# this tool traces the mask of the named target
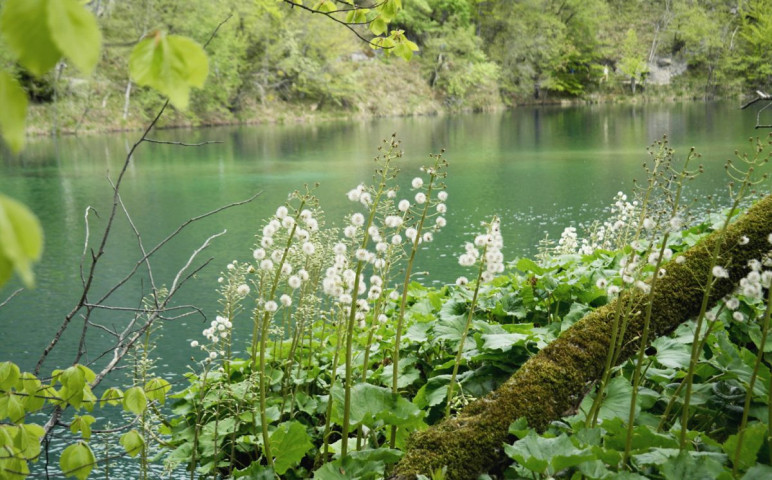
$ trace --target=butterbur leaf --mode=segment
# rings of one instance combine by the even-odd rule
[[[94,15],[77,0],[48,0],[47,16],[51,37],[58,48],[79,70],[87,75],[91,73],[99,60],[102,38]]]
[[[61,455],[60,462],[63,473],[68,476],[73,476],[81,480],[85,480],[90,473],[96,461],[95,457],[88,444],[81,442],[66,447]]]
[[[129,456],[133,457],[140,453],[145,443],[141,435],[135,430],[131,430],[121,436],[119,441],[126,451]]]
[[[19,63],[36,76],[41,76],[55,66],[62,54],[51,34],[48,22],[48,14],[49,0],[7,0],[0,16],[0,29],[10,50],[17,56]]]
[[[202,87],[208,74],[208,59],[202,47],[192,40],[186,37],[156,32],[138,43],[133,50],[129,59],[129,68],[131,76],[137,84],[151,87],[168,97],[171,103],[176,107],[183,110],[188,107],[190,87]]]
[[[4,105],[0,112],[0,132],[8,145],[14,153],[20,151],[24,144],[25,138],[25,126],[28,102],[26,93],[16,79],[6,72],[0,72],[0,105]]]
[[[291,467],[299,463],[305,455],[313,446],[304,426],[298,422],[286,422],[279,425],[277,429],[273,432],[270,438],[273,451],[275,452],[274,465],[275,472],[282,475]]]
[[[10,275],[9,267],[16,271],[27,286],[33,286],[34,278],[31,265],[33,261],[38,260],[42,252],[43,238],[42,228],[37,218],[26,206],[0,193],[0,286],[6,281]]]
[[[141,387],[132,387],[124,392],[123,405],[124,409],[138,415],[142,414],[147,407],[147,399],[145,393]]]
[[[511,445],[505,445],[505,451],[508,456],[533,472],[552,474],[569,467],[578,465],[586,461],[593,460],[594,456],[590,450],[577,448],[565,434],[555,438],[544,438],[531,431],[526,437],[515,442]]]
[[[732,435],[726,440],[722,446],[724,451],[729,457],[732,462],[736,461],[740,470],[745,470],[756,464],[757,455],[762,445],[767,432],[766,424],[758,423],[756,424],[748,425],[745,429],[743,436],[743,441],[738,458],[735,457],[739,434]]]

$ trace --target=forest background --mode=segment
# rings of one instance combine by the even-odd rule
[[[0,44],[0,64],[13,69],[32,99],[28,128],[34,133],[70,133],[141,128],[153,117],[161,94],[130,82],[126,65],[129,51],[141,38],[157,29],[203,41],[223,19],[230,17],[209,47],[210,77],[203,89],[193,91],[189,110],[171,112],[161,121],[165,127],[293,121],[321,118],[430,114],[446,111],[483,111],[526,103],[595,102],[632,98],[636,101],[726,98],[767,88],[772,80],[772,0],[695,1],[685,0],[409,0],[390,27],[401,30],[420,47],[410,62],[376,49],[333,21],[274,0],[138,0],[134,1],[96,0],[89,5],[98,19],[106,46],[95,74],[87,77],[65,62],[39,79],[14,64],[9,50]]]

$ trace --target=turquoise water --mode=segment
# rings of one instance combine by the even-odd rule
[[[351,206],[343,194],[351,188],[372,178],[372,159],[381,140],[396,132],[404,149],[401,184],[406,187],[430,154],[444,148],[449,162],[447,228],[422,252],[417,270],[429,272],[415,277],[427,283],[447,283],[463,272],[456,259],[469,235],[494,214],[501,216],[507,258],[535,254],[537,242],[547,234],[556,239],[565,226],[578,226],[602,218],[616,191],[632,192],[632,178],[640,178],[648,144],[668,134],[680,158],[694,145],[702,153],[706,174],[691,186],[691,195],[704,199],[706,194],[720,192],[725,182],[723,163],[754,134],[755,113],[740,111],[735,104],[608,105],[567,108],[525,108],[499,113],[450,116],[379,119],[318,125],[259,126],[154,132],[151,138],[192,143],[210,141],[223,142],[197,147],[146,144],[140,147],[127,172],[121,195],[148,249],[189,218],[260,192],[258,199],[195,224],[153,258],[155,283],[169,285],[177,270],[209,235],[226,230],[200,257],[213,260],[190,281],[176,305],[197,305],[204,314],[166,322],[157,350],[163,371],[183,372],[193,353],[188,346],[216,313],[216,279],[228,261],[248,258],[262,219],[285,200],[288,192],[319,181],[317,192],[330,223],[338,222]],[[0,152],[0,190],[26,203],[42,220],[46,235],[44,258],[37,267],[38,288],[22,292],[0,310],[0,357],[30,369],[79,294],[79,265],[85,237],[84,213],[89,205],[99,214],[89,218],[92,247],[112,204],[109,177],[114,179],[136,133],[103,136],[33,140],[20,157]],[[94,299],[126,274],[139,258],[138,244],[124,216],[120,219],[107,246],[104,263],[97,272]],[[43,372],[71,363],[82,323],[78,318],[46,362]],[[146,274],[143,280],[129,283],[106,302],[115,307],[136,307],[149,288]],[[102,331],[92,329],[85,359],[95,361],[109,339]],[[131,316],[116,310],[99,312],[94,318],[106,325],[123,326]],[[3,289],[3,299],[18,287],[15,282]]]

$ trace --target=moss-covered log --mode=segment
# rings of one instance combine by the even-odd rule
[[[446,465],[448,479],[467,480],[477,478],[479,473],[490,471],[502,459],[504,442],[508,440],[508,427],[516,418],[525,417],[531,426],[539,430],[545,429],[549,423],[574,410],[581,401],[589,386],[600,378],[609,348],[616,301],[589,314],[529,360],[502,386],[485,397],[471,404],[459,415],[411,436],[405,456],[395,468],[392,479],[412,479],[419,473],[427,474]],[[699,313],[705,284],[711,265],[711,254],[722,238],[717,231],[684,254],[686,260],[680,264],[673,261],[666,265],[667,275],[658,281],[653,298],[650,340],[673,331],[676,327]],[[739,280],[748,273],[748,260],[761,258],[771,248],[768,237],[772,231],[772,196],[768,196],[757,203],[728,228],[723,238],[720,263],[727,266],[730,277],[717,282],[712,291],[710,305],[733,291]],[[624,362],[638,349],[640,335],[643,329],[643,313],[630,319],[624,342],[626,346],[618,361]],[[644,298],[640,293],[631,292],[632,300],[643,306]],[[739,241],[745,235],[750,241],[740,246]]]

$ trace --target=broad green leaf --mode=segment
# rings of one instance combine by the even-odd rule
[[[16,79],[6,72],[0,72],[0,105],[4,105],[0,112],[0,132],[12,151],[17,152],[21,150],[24,144],[25,138],[25,126],[28,102],[26,93]]]
[[[17,365],[11,362],[5,361],[7,362],[0,362],[0,389],[8,391],[15,386],[20,377],[20,371]]]
[[[389,424],[411,428],[419,428],[422,424],[423,412],[415,405],[397,394],[392,393],[390,389],[370,384],[357,384],[351,390],[351,404],[349,422],[352,427],[361,424],[372,426],[379,421],[383,421]],[[332,389],[333,405],[333,421],[340,425],[343,419],[344,391],[340,386]]]
[[[123,394],[119,389],[115,387],[111,387],[104,392],[100,400],[100,408],[106,404],[113,405],[117,405],[122,402]]]
[[[135,46],[129,58],[129,67],[130,73],[135,82],[141,85],[149,86],[168,96],[171,103],[176,107],[183,110],[188,107],[190,87],[202,87],[208,73],[208,62],[207,57],[202,47],[189,38],[175,35],[167,35],[161,32],[156,33],[144,39]]]
[[[37,218],[26,206],[0,193],[0,286],[6,281],[10,272],[5,271],[2,264],[11,265],[20,276],[26,285],[33,286],[34,278],[31,266],[32,262],[38,260],[42,252],[43,238],[42,228]]]
[[[306,429],[301,423],[292,421],[280,424],[270,437],[271,447],[275,455],[274,462],[274,469],[279,475],[283,475],[289,468],[299,463],[308,451],[313,447]]]
[[[84,415],[82,416],[76,415],[71,422],[70,429],[72,433],[76,433],[81,432],[82,438],[87,441],[91,438],[91,424],[94,423],[95,419],[92,415]]]
[[[119,441],[129,456],[133,457],[140,453],[145,443],[143,438],[136,430],[132,429],[132,430],[126,433],[121,436]]]
[[[678,456],[670,461],[663,464],[661,470],[665,480],[710,480],[717,479],[724,472],[724,468],[719,462],[712,458],[705,456],[692,456],[688,451],[681,451]]]
[[[766,425],[758,423],[746,426],[743,436],[743,441],[738,458],[735,457],[736,449],[739,439],[739,434],[732,435],[726,440],[722,446],[723,449],[733,463],[737,461],[740,470],[745,470],[756,464],[757,455],[764,441],[767,431]]]
[[[370,23],[368,27],[371,32],[376,36],[384,34],[388,28],[388,23],[381,14],[373,19]]]
[[[496,350],[504,352],[507,352],[511,350],[515,347],[524,347],[531,337],[527,335],[516,333],[500,333],[496,334],[484,334],[480,337],[483,339],[484,343],[482,348],[485,350]]]
[[[2,33],[9,48],[18,58],[19,63],[36,76],[41,76],[54,67],[62,55],[51,34],[48,22],[48,9],[50,0],[7,0],[0,16],[0,33]]]
[[[5,475],[2,480],[22,480],[28,477],[29,473],[29,468],[27,462],[19,458],[9,458],[4,456],[0,458],[0,469]]]
[[[24,406],[21,398],[13,393],[9,392],[0,396],[0,420],[7,418],[13,423],[18,423],[24,421],[25,411]]]
[[[48,25],[50,29],[50,35],[60,51],[82,72],[87,75],[91,73],[99,60],[102,38],[94,15],[79,0],[48,0]]]
[[[394,43],[393,53],[407,61],[411,60],[414,51],[418,51],[419,49],[415,43],[407,39],[404,34],[404,31],[401,30],[391,31],[391,37]]]
[[[509,445],[504,446],[507,455],[528,469],[535,472],[553,474],[559,471],[594,459],[592,452],[588,449],[580,449],[573,445],[567,435],[563,434],[555,438],[546,438],[538,436],[535,432],[531,431],[526,437]]]
[[[60,383],[69,390],[73,392],[81,390],[86,386],[86,379],[84,373],[77,366],[73,366],[66,369],[60,374],[59,379]]]
[[[355,8],[347,13],[346,19],[346,23],[365,23],[367,20],[367,13],[371,10],[364,8]]]
[[[333,1],[327,0],[321,0],[313,5],[312,9],[324,13],[336,12],[337,8]]]
[[[742,480],[763,480],[767,479],[772,478],[772,466],[761,464],[757,464],[749,469],[746,473],[742,478]]]
[[[18,430],[14,440],[14,444],[18,450],[20,456],[28,459],[35,458],[41,453],[41,439],[45,434],[45,430],[41,426],[34,424],[23,424],[18,427]]]
[[[153,401],[157,401],[163,405],[166,399],[166,394],[171,388],[169,382],[161,378],[154,378],[147,382],[144,389],[148,400]]]
[[[687,368],[690,361],[690,348],[683,344],[673,339],[666,337],[659,337],[650,344],[656,348],[656,357],[657,362],[664,366],[672,368]]]
[[[95,456],[89,446],[83,442],[79,442],[65,448],[60,457],[60,463],[63,473],[68,476],[74,476],[80,480],[86,480],[96,462]]]
[[[147,407],[147,399],[145,393],[141,387],[132,387],[124,392],[123,405],[124,410],[126,410],[138,415],[142,414]]]

